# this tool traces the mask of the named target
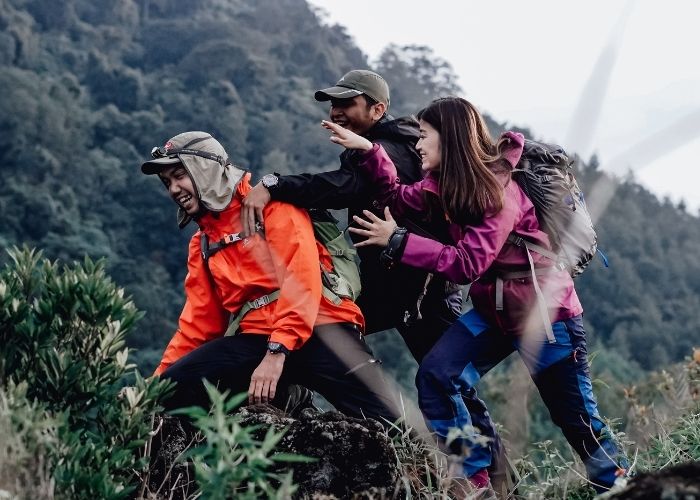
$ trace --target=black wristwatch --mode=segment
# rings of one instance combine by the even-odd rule
[[[403,227],[396,227],[391,236],[387,245],[381,253],[380,256],[380,261],[386,268],[391,269],[400,261],[406,242],[407,229]]]
[[[279,175],[272,173],[264,175],[261,179],[261,182],[264,187],[270,191],[274,190],[278,185],[279,181]]]
[[[277,342],[268,342],[267,347],[267,351],[272,354],[280,354],[287,355],[291,352],[282,344]]]

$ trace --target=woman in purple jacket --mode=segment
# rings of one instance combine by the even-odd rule
[[[470,429],[473,419],[459,394],[474,386],[484,374],[517,349],[554,420],[584,462],[593,486],[600,491],[608,489],[624,470],[627,462],[598,412],[591,384],[581,306],[569,273],[556,269],[550,259],[507,241],[511,233],[550,249],[548,236],[540,230],[534,206],[515,181],[511,182],[511,172],[522,155],[524,139],[520,133],[507,132],[495,143],[478,111],[467,100],[450,97],[436,100],[419,113],[421,137],[417,145],[426,177],[413,185],[399,185],[394,165],[381,147],[328,121],[322,125],[332,131],[331,140],[348,148],[364,151],[363,169],[379,188],[379,201],[385,205],[386,221],[365,210],[366,220],[354,217],[360,227],[349,230],[368,238],[360,244],[385,246],[383,256],[389,265],[408,265],[440,274],[450,281],[471,285],[470,295],[474,307],[449,328],[423,361],[416,376],[420,408],[440,440],[444,442],[450,429]],[[462,461],[464,475],[476,486],[488,485],[489,449],[468,433],[450,444],[450,452],[461,455],[468,450]],[[455,245],[446,245],[398,227],[391,214],[399,218],[412,211],[447,217]],[[532,278],[503,279],[509,272],[530,270],[530,258],[537,271],[537,282],[545,298],[539,302]]]

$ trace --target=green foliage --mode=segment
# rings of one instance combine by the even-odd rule
[[[632,386],[625,393],[630,408],[631,424],[639,449],[637,470],[642,471],[654,470],[689,461],[700,461],[700,350],[695,350],[695,357],[680,365],[671,366],[666,369],[651,373],[647,378]]]
[[[448,498],[449,491],[448,459],[446,455],[436,447],[432,437],[420,435],[408,425],[405,416],[391,426],[391,433],[392,443],[396,451],[400,469],[402,473],[401,477],[403,492],[406,498]]]
[[[435,98],[463,94],[456,75],[451,65],[446,61],[435,54],[432,49],[426,46],[413,45],[399,46],[392,44],[384,49],[377,60],[377,71],[384,76],[390,86],[391,92],[391,112],[398,116],[410,114],[414,114]]]
[[[276,462],[312,462],[316,460],[297,455],[274,452],[275,447],[285,434],[270,427],[262,441],[255,440],[254,433],[257,427],[242,427],[233,412],[247,397],[247,393],[228,398],[229,392],[220,393],[213,385],[205,382],[207,392],[212,403],[211,411],[206,411],[198,406],[176,411],[190,417],[203,438],[202,444],[189,450],[184,456],[193,462],[201,495],[205,498],[215,500],[224,500],[228,498],[255,499],[263,497],[280,499],[289,498],[296,489],[292,481],[292,473],[282,474],[274,472]]]
[[[16,386],[13,382],[0,387],[0,498],[12,497],[13,493],[20,498],[43,499],[54,499],[54,484],[51,478],[50,461],[49,455],[51,450],[56,448],[58,443],[57,428],[62,418],[53,418],[41,402],[27,400],[27,384],[23,382]]]
[[[671,465],[692,461],[700,461],[700,408],[695,408],[694,410],[677,418],[669,429],[662,429],[661,433],[653,437],[641,467],[647,470],[653,470]]]
[[[257,173],[275,171],[294,173],[336,168],[338,152],[317,124],[328,108],[312,100],[314,89],[333,83],[347,69],[370,66],[349,35],[341,27],[323,25],[314,10],[301,0],[211,0],[189,3],[178,0],[132,0],[125,2],[66,0],[59,9],[43,2],[6,1],[0,11],[3,34],[0,43],[0,157],[7,180],[0,187],[0,209],[4,217],[0,235],[2,245],[23,244],[40,247],[50,257],[69,261],[87,256],[108,258],[108,269],[147,314],[127,340],[130,345],[151,353],[164,348],[182,305],[181,283],[185,272],[186,241],[190,233],[175,231],[175,210],[157,182],[138,174],[138,166],[151,147],[188,128],[210,131],[223,141],[235,162]],[[587,195],[595,184],[614,185],[617,192],[598,223],[601,248],[607,252],[612,266],[606,270],[597,261],[577,282],[591,336],[646,369],[682,359],[693,345],[700,345],[700,258],[695,250],[700,242],[700,220],[681,208],[660,200],[631,180],[614,181],[600,171],[595,158],[579,162],[581,183]],[[392,115],[412,113],[436,96],[463,92],[451,66],[426,46],[388,46],[374,65],[392,85]],[[157,356],[152,354],[138,358],[143,370],[153,370]],[[494,134],[507,126],[487,118]]]
[[[64,260],[107,257],[108,269],[147,314],[128,340],[130,347],[162,350],[173,330],[182,304],[181,284],[185,271],[188,231],[177,233],[174,208],[157,181],[141,175],[137,168],[153,146],[184,130],[205,130],[214,134],[226,147],[233,161],[256,173],[262,171],[298,172],[328,169],[335,164],[339,151],[328,144],[326,134],[318,125],[328,107],[313,101],[314,89],[333,83],[348,69],[367,66],[366,59],[344,31],[319,26],[317,16],[303,0],[211,0],[189,3],[178,0],[130,0],[122,2],[66,0],[57,7],[44,2],[19,2],[7,0],[0,11],[0,158],[7,181],[0,185],[0,207],[4,220],[0,236],[2,245],[25,244],[43,249],[47,256]],[[139,357],[143,370],[153,370],[155,356]]]
[[[129,0],[121,2],[67,0],[59,4],[39,1],[4,0],[0,14],[0,159],[5,177],[0,186],[0,248],[22,243],[39,247],[52,259],[108,258],[105,265],[86,260],[84,268],[112,274],[147,315],[133,328],[137,313],[129,308],[111,318],[109,327],[87,321],[94,314],[111,315],[109,310],[85,297],[102,288],[84,276],[74,275],[81,285],[58,279],[64,271],[37,258],[1,284],[0,335],[5,345],[0,360],[0,374],[21,373],[32,379],[26,390],[29,402],[43,401],[50,420],[65,414],[66,426],[87,424],[93,431],[102,415],[94,410],[105,400],[93,395],[117,389],[109,382],[134,370],[109,364],[126,349],[121,334],[132,328],[126,343],[139,349],[134,358],[147,373],[155,367],[183,304],[181,285],[185,270],[187,240],[192,230],[175,231],[175,209],[157,181],[138,174],[138,166],[151,147],[186,129],[210,130],[225,144],[234,161],[256,174],[271,171],[294,173],[336,168],[338,152],[317,125],[328,109],[312,99],[314,89],[334,83],[348,69],[370,66],[343,27],[323,25],[312,8],[302,0]],[[602,354],[593,370],[603,414],[622,415],[625,410],[624,388],[644,377],[642,370],[656,369],[683,358],[700,342],[700,219],[667,201],[658,199],[631,178],[619,182],[603,174],[594,159],[579,162],[579,181],[588,195],[595,185],[612,185],[616,192],[597,224],[601,247],[612,261],[609,270],[595,261],[575,285],[586,310],[588,340]],[[425,46],[389,46],[374,65],[392,86],[391,113],[397,115],[412,113],[436,96],[462,93],[451,66]],[[397,335],[380,334],[369,339],[391,373],[413,394],[414,363]],[[524,402],[523,441],[551,439],[559,435],[536,396]],[[485,399],[497,417],[512,414],[503,397],[513,374],[495,371],[485,379]],[[30,295],[44,276],[52,282],[56,296]],[[69,334],[80,330],[105,336],[105,344]],[[64,390],[74,410],[67,413],[57,398]],[[486,117],[494,135],[507,126]],[[62,295],[77,293],[85,303],[74,305]],[[105,299],[118,309],[119,301]]]
[[[0,342],[5,346],[0,356],[0,378],[3,382],[3,402],[8,408],[11,427],[30,456],[18,459],[18,466],[27,469],[26,463],[42,464],[45,478],[49,470],[58,496],[74,498],[128,498],[136,485],[135,472],[144,468],[146,464],[139,452],[149,437],[150,419],[167,384],[156,379],[144,380],[129,362],[124,337],[140,315],[133,304],[105,274],[103,264],[86,258],[82,265],[62,266],[42,258],[39,251],[15,249],[9,252],[11,262],[0,273]],[[36,412],[34,418],[24,418],[31,410]],[[21,450],[21,445],[12,445],[13,449]],[[123,386],[128,379],[130,386]]]
[[[583,467],[578,459],[564,454],[561,447],[556,446],[550,441],[536,443],[534,450],[529,455],[518,461],[519,488],[525,498],[534,499],[545,499],[591,500],[596,495],[595,490],[587,484]]]

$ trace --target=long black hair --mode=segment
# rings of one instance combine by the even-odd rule
[[[441,148],[441,160],[439,173],[440,201],[443,209],[450,221],[459,224],[479,224],[487,213],[497,213],[503,208],[503,184],[497,176],[498,173],[510,171],[510,165],[501,158],[501,143],[495,143],[482,116],[472,104],[463,98],[447,97],[435,100],[418,113],[418,118],[428,123],[439,133]]]

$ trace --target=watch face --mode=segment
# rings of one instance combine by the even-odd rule
[[[286,355],[287,350],[281,343],[273,342],[268,342],[267,349],[270,352],[274,354],[279,353],[285,353]]]
[[[276,175],[272,174],[266,174],[266,175],[262,177],[262,183],[264,187],[269,188],[276,186],[278,182],[278,178]]]

